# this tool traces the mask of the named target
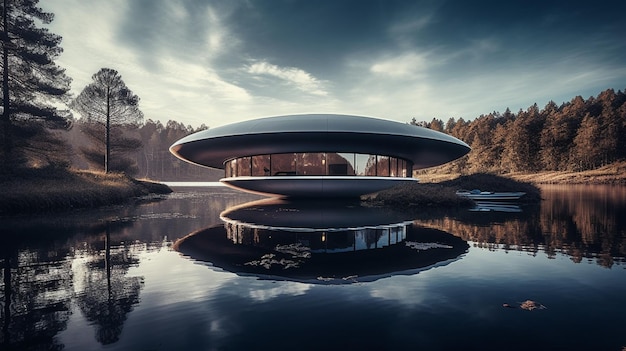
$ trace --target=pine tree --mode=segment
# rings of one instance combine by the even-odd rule
[[[128,165],[123,158],[117,160],[119,167],[112,167],[111,158],[112,149],[118,149],[118,156],[135,150],[141,147],[141,142],[135,143],[133,138],[125,138],[120,129],[115,127],[138,127],[143,120],[143,114],[139,109],[139,97],[128,88],[117,71],[109,68],[103,68],[92,76],[93,82],[84,88],[71,105],[87,122],[85,131],[92,136],[95,144],[100,144],[104,146],[104,152],[99,151],[100,147],[83,150],[87,157],[93,161],[97,160],[100,154],[102,155],[105,173],[112,170],[127,171]]]
[[[37,28],[36,21],[46,24],[50,24],[54,17],[52,13],[45,12],[37,6],[38,0],[3,0],[0,37],[2,45],[2,114],[0,118],[0,161],[6,164],[49,163],[58,162],[57,156],[65,145],[50,131],[56,129],[68,129],[71,125],[71,115],[68,110],[60,110],[55,107],[62,103],[67,102],[70,80],[63,69],[56,65],[54,61],[62,52],[60,45],[61,37],[50,32],[45,28]]]
[[[583,119],[577,133],[572,150],[572,159],[575,163],[575,170],[583,171],[595,168],[601,165],[602,161],[603,153],[598,141],[600,140],[602,132],[599,119],[589,114],[587,114]]]

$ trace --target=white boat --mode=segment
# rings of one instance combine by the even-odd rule
[[[500,212],[519,213],[523,211],[517,204],[509,203],[511,202],[497,201],[486,202],[482,201],[476,201],[476,206],[468,211],[477,212]]]
[[[467,190],[460,190],[455,193],[459,196],[469,198],[473,200],[482,201],[507,201],[518,200],[527,193],[523,192],[499,192],[481,191],[476,189],[471,191]]]

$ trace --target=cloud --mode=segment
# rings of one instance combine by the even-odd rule
[[[592,96],[607,88],[624,89],[626,46],[617,33],[623,32],[625,22],[619,17],[621,12],[598,6],[566,9],[556,2],[514,6],[515,17],[509,5],[495,4],[487,8],[460,1],[389,2],[347,1],[319,4],[301,0],[283,2],[191,0],[111,0],[107,1],[56,0],[40,4],[56,18],[48,27],[51,32],[61,35],[64,52],[56,62],[73,78],[72,91],[77,94],[100,68],[109,67],[118,70],[126,83],[141,99],[140,105],[147,118],[165,121],[171,119],[196,126],[202,123],[212,126],[260,116],[310,112],[348,113],[391,118],[398,120],[462,117],[468,119],[495,110],[526,108],[534,102],[569,100],[575,95]]]
[[[257,76],[268,76],[277,78],[284,83],[301,91],[312,95],[323,96],[329,95],[324,86],[324,82],[317,79],[307,72],[303,70],[293,67],[280,67],[264,61],[260,61],[249,65],[246,67],[246,71],[251,74]]]
[[[378,75],[380,75],[394,78],[413,79],[424,74],[428,68],[428,55],[422,54],[421,55],[414,52],[409,52],[397,56],[389,57],[374,63],[370,67],[370,71]]]

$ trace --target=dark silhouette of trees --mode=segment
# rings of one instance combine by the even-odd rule
[[[2,327],[0,334],[0,350],[62,350],[63,346],[56,337],[58,333],[66,328],[71,312],[72,277],[71,272],[71,261],[67,260],[68,248],[53,245],[45,240],[36,247],[20,247],[23,243],[14,239],[21,234],[9,229],[0,239],[0,273],[3,277],[0,292],[0,323]]]
[[[0,38],[2,45],[2,114],[0,118],[0,159],[4,164],[21,165],[38,165],[65,162],[62,151],[68,149],[52,131],[56,129],[68,129],[71,125],[71,115],[68,110],[58,110],[55,103],[65,103],[70,86],[70,78],[66,76],[64,70],[53,62],[62,52],[60,45],[61,37],[43,28],[38,28],[37,23],[50,24],[54,18],[54,14],[45,12],[37,6],[38,0],[23,1],[3,0]]]
[[[93,142],[92,147],[81,150],[91,164],[103,164],[105,173],[112,170],[133,173],[133,161],[123,156],[141,147],[141,140],[136,137],[131,137],[127,131],[137,128],[143,121],[143,114],[139,109],[139,97],[128,88],[117,71],[109,68],[103,68],[92,76],[93,82],[85,87],[76,99],[72,102],[72,106],[85,120],[82,126],[83,130]],[[114,162],[111,156],[116,156]]]
[[[472,121],[450,118],[445,124],[443,131],[465,141],[473,150],[466,156],[452,163],[435,169],[440,172],[459,172],[464,173],[487,172],[494,173],[552,171],[578,171],[594,169],[618,161],[626,161],[626,94],[621,91],[615,92],[612,88],[586,100],[579,96],[559,106],[551,100],[541,111],[536,104],[515,114],[508,109],[502,114],[496,112],[480,116]],[[444,121],[418,122],[414,119],[409,123],[437,130],[444,126]]]

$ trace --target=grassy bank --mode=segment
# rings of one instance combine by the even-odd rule
[[[69,170],[65,169],[30,169],[4,174],[0,177],[0,215],[7,215],[21,213],[44,212],[80,208],[93,208],[105,205],[125,203],[137,197],[152,194],[162,194],[171,192],[170,188],[163,184],[142,180],[137,180],[123,174],[107,174],[95,172]]]
[[[626,185],[626,161],[621,161],[593,170],[577,172],[571,171],[543,171],[531,173],[511,173],[503,175],[503,177],[510,178],[523,182],[535,184],[605,184]],[[417,175],[421,183],[439,183],[457,178],[461,176],[460,174],[425,173]]]
[[[480,189],[486,191],[504,192],[515,191],[522,191],[527,193],[519,202],[530,203],[535,203],[541,200],[540,190],[532,184],[506,177],[489,174],[474,174],[464,176],[450,177],[437,182],[403,185],[362,197],[362,200],[371,203],[400,208],[413,207],[470,207],[474,205],[473,201],[456,195],[456,191],[460,189]]]
[[[593,170],[580,172],[554,171],[537,172],[533,174],[517,173],[513,173],[508,176],[523,181],[531,182],[535,184],[605,184],[626,185],[626,162],[619,162]]]

